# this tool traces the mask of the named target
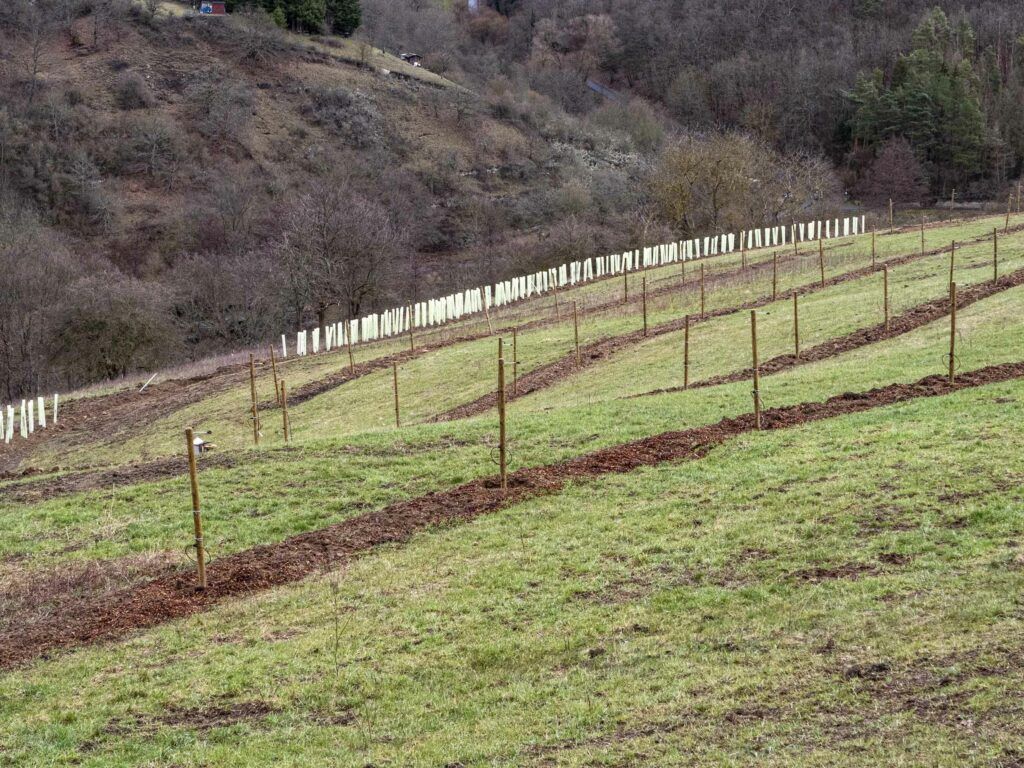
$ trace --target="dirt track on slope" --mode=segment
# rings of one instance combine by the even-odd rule
[[[646,337],[641,329],[580,346],[580,362],[578,366],[574,351],[555,361],[538,367],[518,377],[516,394],[509,389],[506,394],[506,401],[518,399],[550,387],[564,380],[579,371],[604,361],[620,351],[654,337],[682,330],[686,319],[680,318],[648,329]],[[884,266],[893,267],[948,252],[948,247],[904,255],[827,278],[823,284],[819,281],[796,288],[778,292],[776,298],[766,295],[739,305],[707,312],[704,316],[692,315],[690,319],[691,326],[702,322],[769,305],[796,295],[803,296],[881,272]],[[478,415],[497,406],[497,390],[437,415],[429,421],[438,422],[451,421]],[[961,244],[968,245],[986,241],[991,236],[987,235]],[[1024,227],[1014,227],[1011,232],[1021,231]]]
[[[183,448],[181,457],[171,457],[99,470],[76,472],[15,484],[2,488],[4,501],[32,504],[76,493],[157,481],[184,475],[188,470]],[[238,452],[204,455],[198,465],[200,471],[213,468],[230,468],[239,464],[244,457]]]
[[[44,430],[38,430],[26,439],[18,437],[9,445],[0,446],[0,480],[24,477],[39,471],[19,472],[14,469],[26,455],[39,446],[58,439],[69,448],[89,443],[111,444],[124,440],[134,427],[163,417],[198,400],[244,382],[248,375],[248,366],[233,365],[220,368],[208,374],[184,379],[169,380],[153,384],[140,394],[134,387],[107,395],[62,401],[59,406],[57,424],[52,423]]]
[[[257,547],[217,559],[208,566],[209,588],[201,593],[194,590],[192,573],[183,570],[126,590],[84,599],[56,615],[7,629],[0,639],[0,668],[9,668],[66,648],[122,638],[134,632],[209,609],[221,601],[295,582],[382,544],[407,542],[418,531],[442,524],[466,521],[542,494],[557,492],[569,482],[675,461],[700,459],[730,438],[755,429],[752,413],[699,428],[662,434],[605,449],[552,465],[522,469],[510,475],[508,492],[502,492],[497,478],[490,477],[393,505],[320,530],[297,535],[277,544]],[[932,376],[910,384],[894,384],[861,393],[847,393],[827,400],[765,410],[762,419],[764,430],[782,429],[925,397],[939,396],[966,389],[1024,377],[1024,362],[997,365],[962,374],[954,385],[942,376]]]

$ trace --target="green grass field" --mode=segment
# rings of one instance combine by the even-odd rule
[[[747,766],[1012,766],[1024,759],[1024,519],[1024,380],[1013,380],[726,441],[704,457],[577,481],[469,522],[424,529],[407,542],[377,548],[290,585],[262,591],[111,641],[56,651],[0,673],[0,764],[16,766]],[[152,421],[131,424],[125,440],[72,440],[63,432],[32,447],[23,466],[117,467],[179,453],[184,425],[210,427],[230,464],[200,472],[206,534],[213,561],[495,473],[496,416],[430,424],[430,417],[494,390],[496,340],[492,337],[429,351],[399,367],[403,427],[395,428],[390,371],[381,369],[292,408],[293,442],[284,446],[275,409],[265,412],[262,446],[250,447],[247,380]],[[142,582],[168,567],[190,567],[191,509],[183,460],[180,474],[24,503],[0,492],[0,645],[24,624],[47,620],[48,595],[85,600]],[[657,334],[509,405],[511,468],[542,466],[666,431],[696,428],[752,410],[750,382],[632,397],[682,383],[681,333]],[[800,404],[945,372],[949,345],[948,316],[903,335],[762,378],[761,395],[766,407]],[[587,342],[628,333],[640,327],[639,302],[615,306],[623,281],[615,278],[562,293],[562,322],[531,326],[519,334],[520,374],[572,353],[574,332],[563,307],[574,299],[586,308],[581,332]],[[961,372],[1024,359],[1024,286],[999,292],[958,312],[957,364]],[[801,297],[801,343],[806,348],[881,322],[881,277],[875,272]],[[749,312],[737,311],[693,326],[691,381],[750,366]],[[947,294],[947,253],[913,259],[889,270],[893,314]],[[770,269],[734,275],[739,255],[710,262],[709,311],[771,295]],[[758,309],[762,360],[792,351],[791,301],[781,300]],[[699,296],[688,264],[687,283],[649,301],[651,327],[694,313]],[[827,274],[830,278],[871,264],[870,235],[829,243]],[[991,279],[991,240],[959,248],[953,278],[964,287]],[[927,229],[928,250],[983,237],[1003,222],[992,218]],[[285,364],[292,388],[346,368],[347,355],[331,354]],[[819,278],[816,246],[784,263],[778,290],[813,284]],[[496,313],[497,326],[532,323],[555,315],[551,296]],[[918,231],[877,238],[878,261],[921,252]],[[1001,273],[1024,268],[1024,233],[1010,233],[999,242]],[[647,272],[648,287],[679,286],[677,265]],[[402,350],[397,341],[358,349],[361,361]],[[1,483],[0,489],[47,481],[45,476]],[[751,265],[772,262],[767,250],[748,254]],[[480,332],[476,318],[447,332]]]

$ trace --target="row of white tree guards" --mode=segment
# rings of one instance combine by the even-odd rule
[[[779,246],[800,242],[857,235],[865,232],[865,216],[860,216],[762,228],[662,244],[622,253],[576,261],[490,285],[482,286],[351,320],[297,332],[294,354],[302,356],[326,352],[346,345],[391,338],[415,329],[435,327],[496,307],[501,307],[558,289],[609,276],[742,250]],[[46,399],[42,396],[21,401],[20,409],[13,405],[0,406],[0,435],[6,445],[18,435],[25,439],[37,429],[46,429],[48,425]],[[60,395],[52,396],[52,417],[49,423],[57,424]],[[287,336],[281,335],[282,355],[288,357]]]
[[[38,429],[46,429],[48,424],[46,399],[42,396],[22,401],[19,409],[13,405],[0,406],[0,435],[6,445],[14,439],[16,434],[26,438]],[[49,422],[55,426],[58,420],[59,394],[54,394],[51,401],[52,409],[52,417]]]
[[[326,352],[348,345],[395,337],[416,329],[436,327],[496,307],[501,307],[558,289],[613,275],[744,250],[857,235],[865,232],[866,220],[864,215],[761,228],[662,244],[622,253],[576,261],[490,285],[474,288],[355,319],[297,332],[294,354],[301,356]],[[281,350],[283,358],[289,355],[287,335],[281,334]]]

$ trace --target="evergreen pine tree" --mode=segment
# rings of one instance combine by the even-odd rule
[[[854,137],[870,147],[894,137],[905,137],[931,174],[934,188],[944,194],[951,185],[960,186],[984,171],[986,149],[990,143],[980,94],[981,82],[974,70],[974,32],[964,21],[954,32],[943,10],[936,9],[926,15],[913,36],[914,49],[896,62],[890,83],[886,86],[879,72],[870,77],[861,75],[850,97],[857,107],[851,123]]]
[[[362,15],[360,0],[327,0],[327,16],[332,32],[347,37],[354,33],[361,23]]]

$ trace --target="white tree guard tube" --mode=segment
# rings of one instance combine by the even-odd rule
[[[40,396],[37,399],[37,409],[38,421],[40,429],[45,429],[47,426],[45,404],[44,397]]]

